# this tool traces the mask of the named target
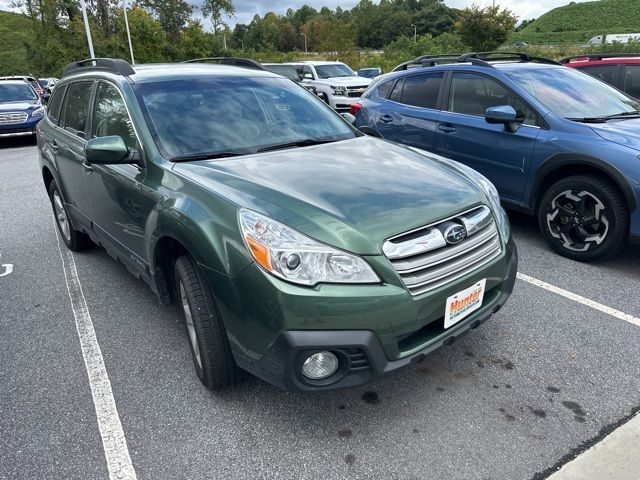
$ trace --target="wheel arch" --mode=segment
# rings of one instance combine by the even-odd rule
[[[43,181],[47,190],[48,191],[50,183],[55,180],[55,178],[49,167],[43,165],[41,174],[42,172]]]
[[[568,154],[558,154],[548,159],[537,169],[532,188],[532,194],[530,202],[534,215],[538,212],[541,200],[547,188],[560,179],[577,174],[591,174],[606,178],[613,183],[625,199],[629,213],[633,212],[637,207],[637,201],[633,189],[623,174],[614,166],[597,158],[584,155]]]

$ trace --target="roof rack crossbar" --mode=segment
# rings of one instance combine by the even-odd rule
[[[472,59],[488,61],[507,61],[512,60],[515,58],[522,62],[532,62],[558,65],[559,63],[553,60],[542,57],[532,56],[525,52],[513,52],[493,51],[491,52],[476,52],[463,55],[458,58],[459,63],[460,62],[472,61]]]
[[[135,72],[131,65],[125,60],[114,58],[90,58],[70,63],[65,66],[63,72],[63,77],[73,73],[89,71],[103,71],[125,76],[133,75]]]
[[[600,60],[610,58],[627,58],[640,57],[640,53],[598,53],[596,54],[590,54],[576,55],[565,57],[559,60],[559,63],[563,64],[570,63],[571,60],[577,59]]]
[[[220,64],[241,67],[259,70],[265,70],[263,66],[258,62],[252,59],[236,57],[204,57],[200,58],[196,58],[181,62],[182,63],[194,63],[217,62]]]

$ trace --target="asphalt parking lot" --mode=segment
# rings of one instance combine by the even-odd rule
[[[197,379],[177,309],[161,307],[150,290],[98,247],[72,255],[109,378],[132,466],[138,479],[238,478],[329,479],[541,479],[640,409],[640,326],[519,279],[510,301],[493,319],[465,338],[403,371],[362,388],[318,394],[288,394],[252,377],[226,392],[210,394]],[[100,431],[67,287],[51,211],[38,168],[36,147],[29,141],[3,141],[0,148],[0,479],[109,479],[102,439],[111,432]],[[553,254],[543,243],[533,219],[513,213],[511,220],[520,255],[520,272],[634,317],[640,317],[640,248],[629,247],[615,258],[598,264],[579,264]]]

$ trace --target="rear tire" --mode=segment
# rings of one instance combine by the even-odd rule
[[[240,379],[241,370],[236,366],[230,347],[226,331],[217,305],[207,282],[202,275],[194,259],[189,255],[180,256],[175,264],[176,295],[178,304],[182,311],[196,373],[205,386],[210,390],[218,390],[237,383]]]
[[[74,229],[69,216],[61,194],[55,180],[52,180],[49,185],[49,195],[53,210],[56,226],[61,237],[66,246],[72,251],[79,251],[84,249],[92,244],[90,238],[85,234]]]
[[[604,259],[617,253],[625,246],[629,224],[629,216],[624,198],[615,185],[607,179],[593,175],[576,175],[559,180],[546,190],[542,198],[538,211],[538,220],[540,228],[548,244],[561,255],[574,260],[587,262]]]

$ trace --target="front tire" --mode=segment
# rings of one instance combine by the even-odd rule
[[[538,213],[539,226],[548,244],[556,251],[565,257],[584,262],[599,260],[609,257],[619,252],[626,244],[629,221],[629,217],[625,200],[614,184],[608,180],[594,175],[575,175],[560,180],[547,189],[542,198]]]
[[[237,383],[240,378],[240,370],[236,365],[230,347],[226,331],[217,305],[208,284],[200,272],[194,259],[189,255],[182,255],[175,263],[175,275],[177,300],[182,312],[188,336],[196,373],[205,386],[210,390],[218,390]]]

